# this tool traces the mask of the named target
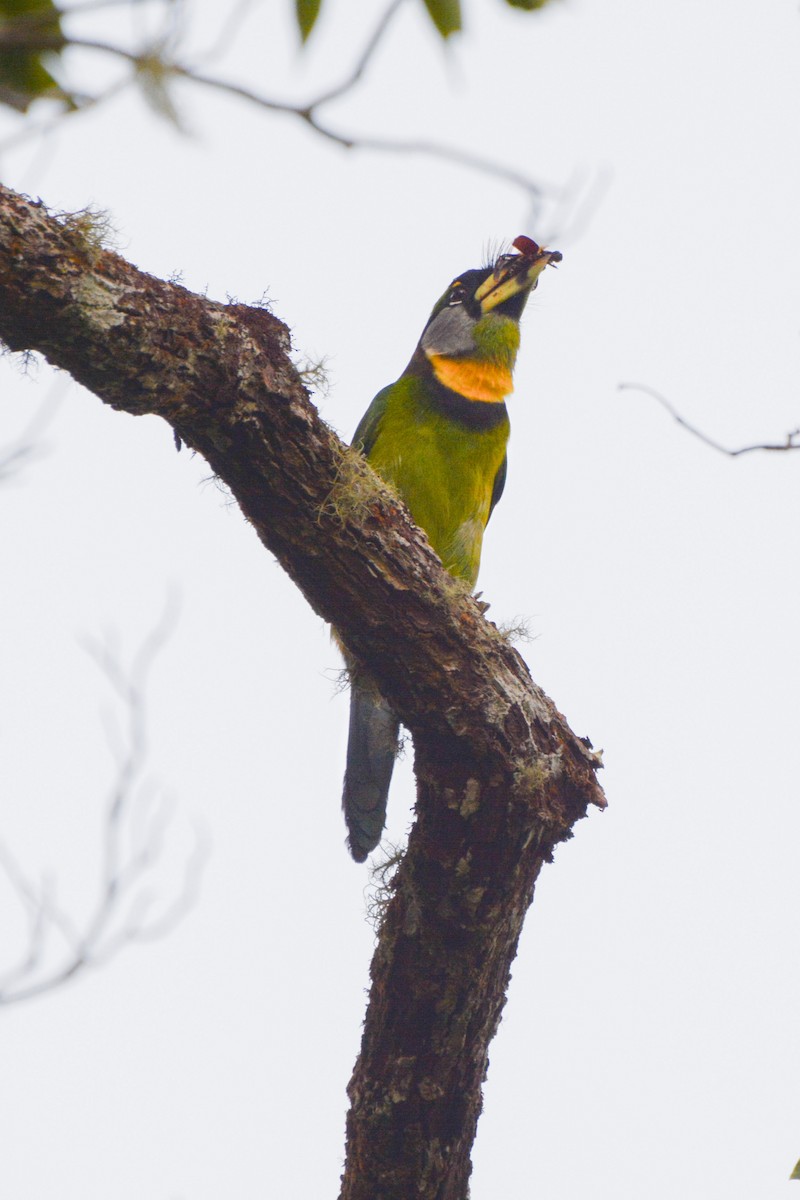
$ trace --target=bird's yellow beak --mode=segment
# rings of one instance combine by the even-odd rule
[[[483,313],[490,312],[517,294],[531,289],[546,266],[560,262],[563,255],[558,251],[550,251],[540,247],[531,239],[523,235],[517,238],[513,244],[520,253],[503,255],[498,259],[493,271],[475,292],[474,299],[479,302]]]

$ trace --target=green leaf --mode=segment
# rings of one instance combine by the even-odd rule
[[[543,7],[549,0],[505,0],[509,6],[526,11],[533,11]]]
[[[318,17],[321,6],[321,0],[295,0],[296,17],[303,43],[305,43],[311,32]]]
[[[51,0],[0,0],[0,17],[7,36],[7,46],[0,53],[0,102],[24,113],[34,100],[46,94],[59,91],[57,83],[42,61],[57,55],[61,47],[57,44],[60,39],[60,11]],[[35,48],[36,38],[53,43],[56,38],[56,44],[42,50]],[[13,34],[33,45],[13,44]]]
[[[425,6],[439,33],[444,39],[461,29],[461,15],[460,0],[424,0]]]
[[[46,22],[48,13],[57,16],[59,14],[52,0],[0,0],[0,16],[16,17],[22,15],[29,16],[35,13],[42,13]]]
[[[800,1180],[800,1161],[799,1159],[790,1176],[790,1180]]]
[[[172,124],[174,128],[180,132],[186,132],[178,111],[175,106],[169,87],[172,77],[169,67],[155,54],[140,60],[136,67],[136,77],[146,101],[155,112]]]

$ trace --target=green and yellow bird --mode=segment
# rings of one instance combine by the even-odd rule
[[[532,239],[521,235],[513,244],[516,253],[503,253],[489,266],[464,272],[453,281],[433,309],[412,358],[400,378],[377,394],[355,432],[353,444],[361,448],[374,469],[400,494],[447,570],[473,587],[478,575],[484,529],[505,485],[510,424],[504,399],[513,391],[512,376],[520,340],[519,321],[528,298],[545,266],[560,261],[561,253],[540,248]],[[370,676],[351,661],[351,707],[343,805],[351,854],[360,863],[377,846],[384,828],[389,785],[398,746],[399,722]]]

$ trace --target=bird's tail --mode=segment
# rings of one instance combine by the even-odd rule
[[[385,822],[388,792],[398,746],[399,722],[373,682],[360,673],[352,677],[348,750],[342,802],[348,833],[348,845],[354,859],[361,863],[379,843]]]

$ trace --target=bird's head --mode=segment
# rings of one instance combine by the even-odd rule
[[[433,309],[418,346],[417,356],[422,354],[440,383],[468,399],[483,401],[502,401],[512,390],[512,372],[519,344],[519,320],[528,298],[545,267],[561,260],[561,252],[545,250],[527,236],[520,236],[512,243],[516,252],[503,253],[489,266],[464,272],[455,279]]]

